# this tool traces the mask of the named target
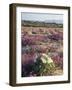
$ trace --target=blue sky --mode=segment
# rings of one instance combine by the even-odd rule
[[[48,21],[52,20],[50,21],[58,20],[62,22],[63,22],[63,15],[61,14],[57,14],[45,13],[34,13],[25,12],[21,13],[21,19],[24,20],[37,21],[47,21],[50,20]]]

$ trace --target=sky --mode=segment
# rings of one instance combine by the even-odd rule
[[[21,15],[21,20],[25,20],[34,21],[57,21],[55,20],[62,22],[63,22],[63,15],[61,14],[57,14],[45,13],[32,13],[26,12],[22,12]]]

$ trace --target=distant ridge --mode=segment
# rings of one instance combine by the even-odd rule
[[[32,21],[22,20],[21,23],[22,26],[26,26],[31,27],[29,26],[38,27],[47,27],[50,28],[48,27],[55,28],[63,28],[63,24],[57,21]]]
[[[54,23],[63,24],[63,20],[47,20],[44,22],[49,23]]]
[[[38,22],[49,23],[54,23],[59,24],[63,24],[63,20],[49,20],[41,21],[29,20],[23,20],[21,21],[32,22]]]

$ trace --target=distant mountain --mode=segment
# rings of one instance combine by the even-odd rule
[[[47,23],[54,23],[63,24],[63,20],[47,20],[43,22]]]
[[[32,21],[28,20],[30,21],[24,20],[22,20],[22,26],[27,26],[40,27],[51,27],[55,28],[53,27],[58,28],[56,27],[62,28],[63,26],[63,22],[60,20],[53,20],[41,21],[33,21],[35,20]]]
[[[31,20],[33,21],[29,20],[23,20],[21,21],[32,22],[37,22],[48,23],[54,23],[59,24],[63,24],[63,20],[51,20],[39,21]]]

